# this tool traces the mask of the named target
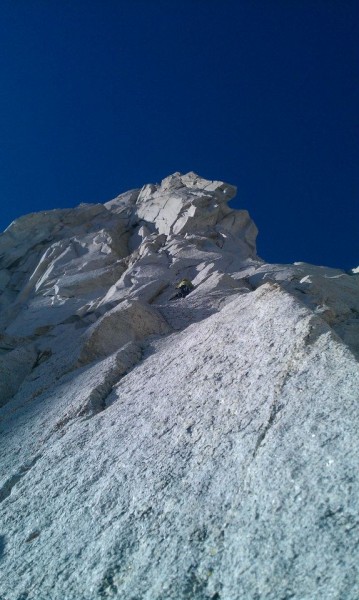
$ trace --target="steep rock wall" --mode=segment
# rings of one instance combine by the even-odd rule
[[[256,228],[246,211],[234,211],[226,205],[235,192],[234,186],[177,173],[158,184],[130,191],[103,205],[84,205],[72,210],[54,211],[21,217],[0,238],[1,325],[0,344],[0,502],[0,600],[193,599],[203,600],[358,599],[358,440],[358,274],[305,264],[269,265],[255,255]],[[196,287],[186,298],[173,300],[175,281],[188,276]]]

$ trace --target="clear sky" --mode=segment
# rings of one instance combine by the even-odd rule
[[[223,180],[239,186],[235,207],[248,209],[259,228],[258,253],[269,262],[303,261],[347,269],[359,265],[359,2],[347,0],[2,0],[0,20],[0,103],[1,137],[0,153],[1,231],[20,214],[48,209],[74,206],[81,202],[104,202],[124,191],[160,180],[171,173],[194,171],[206,178]]]

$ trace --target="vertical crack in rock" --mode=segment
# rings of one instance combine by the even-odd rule
[[[267,422],[260,433],[257,440],[253,453],[253,458],[255,458],[269,431],[274,423],[277,416],[282,408],[282,406],[278,405],[275,400],[271,406],[269,417]]]
[[[0,407],[9,402],[16,393],[25,379],[34,369],[39,358],[39,355],[33,343],[20,343],[17,347],[1,356],[0,359]]]
[[[253,458],[255,458],[264,442],[268,433],[275,423],[278,415],[284,407],[280,400],[282,391],[290,377],[295,374],[297,362],[303,357],[303,348],[309,345],[313,345],[320,336],[328,333],[328,325],[316,316],[307,316],[304,320],[307,333],[303,336],[303,340],[299,338],[290,355],[286,357],[286,367],[273,391],[274,395],[274,399],[270,407],[269,416],[267,421],[260,432],[253,452]],[[270,284],[273,290],[278,289],[283,289],[279,284]],[[287,293],[285,289],[283,291]]]
[[[34,457],[31,461],[25,464],[20,466],[16,473],[10,476],[0,487],[0,502],[4,501],[11,494],[14,487],[32,468],[43,455],[39,454]]]
[[[130,342],[117,352],[115,360],[115,368],[112,368],[105,373],[102,381],[94,387],[85,403],[76,414],[77,417],[85,416],[91,418],[107,408],[107,400],[115,384],[137,364],[141,361],[143,354],[141,347],[138,343]]]

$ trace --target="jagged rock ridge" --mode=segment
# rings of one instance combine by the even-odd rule
[[[0,236],[0,361],[1,449],[0,600],[47,599],[91,600],[99,598],[154,599],[356,599],[358,595],[357,467],[358,461],[357,420],[359,329],[358,274],[300,263],[292,265],[268,265],[255,254],[257,230],[247,211],[235,211],[226,204],[237,192],[232,185],[176,173],[160,183],[125,193],[103,205],[81,205],[75,209],[50,211],[21,217]],[[190,277],[196,288],[187,298],[170,301],[176,280]]]

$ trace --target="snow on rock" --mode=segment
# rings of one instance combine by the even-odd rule
[[[315,600],[355,600],[359,597],[358,560],[358,492],[359,286],[356,273],[305,264],[268,265],[255,254],[256,227],[245,210],[235,211],[226,204],[236,193],[234,186],[201,178],[193,173],[175,173],[158,184],[129,191],[102,205],[89,205],[28,215],[14,222],[0,237],[0,600],[100,600],[104,598],[158,600],[277,600],[287,598]],[[175,284],[185,276],[196,286],[186,298],[175,298]]]

